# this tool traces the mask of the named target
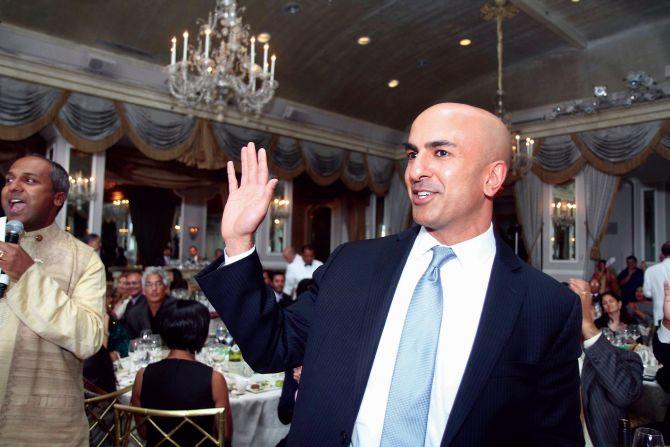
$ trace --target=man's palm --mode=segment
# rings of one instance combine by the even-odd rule
[[[228,255],[231,256],[252,247],[254,233],[266,215],[272,197],[272,193],[277,183],[276,179],[268,180],[269,176],[268,172],[266,154],[264,149],[260,149],[257,156],[254,144],[249,142],[248,146],[243,147],[241,153],[242,176],[239,185],[235,175],[233,163],[229,161],[227,168],[229,187],[229,195],[224,210],[221,225],[221,234],[226,244]]]

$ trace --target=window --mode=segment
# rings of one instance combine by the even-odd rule
[[[567,260],[572,261],[576,259],[576,227],[575,223],[576,215],[576,205],[575,182],[576,181],[572,180],[560,185],[556,185],[552,186],[551,214],[552,226],[551,224],[550,244],[552,255],[552,260]]]
[[[281,253],[283,249],[288,246],[288,237],[290,230],[289,221],[291,210],[291,197],[290,184],[284,181],[279,181],[274,191],[269,211],[269,228],[268,253]]]

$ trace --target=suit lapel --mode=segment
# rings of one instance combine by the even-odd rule
[[[451,443],[477,399],[514,327],[525,293],[523,286],[519,284],[514,272],[521,267],[520,262],[508,246],[497,237],[496,242],[497,248],[478,328],[466,368],[443,435],[442,445],[447,446]]]
[[[361,403],[379,342],[394,294],[406,261],[420,228],[418,225],[397,235],[396,239],[389,244],[380,255],[370,280],[371,285],[368,294],[368,299],[361,324],[361,332],[360,349],[356,365],[354,403],[356,410],[355,418]]]

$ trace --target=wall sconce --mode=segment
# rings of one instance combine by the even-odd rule
[[[192,240],[195,240],[196,239],[200,229],[199,228],[198,226],[189,226],[188,231],[190,236]]]
[[[289,214],[289,210],[290,202],[288,199],[275,197],[271,203],[271,213],[273,217],[280,218],[287,218]]]

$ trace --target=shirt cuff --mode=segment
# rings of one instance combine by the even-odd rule
[[[594,345],[601,336],[603,334],[601,333],[598,334],[588,339],[583,342],[583,348],[586,349],[587,349]]]
[[[240,254],[234,256],[230,256],[227,254],[227,250],[224,249],[224,264],[221,265],[229,265],[249,256],[255,251],[255,245],[250,249]]]
[[[658,328],[657,333],[660,342],[663,343],[670,343],[670,330],[667,328],[661,323]]]

